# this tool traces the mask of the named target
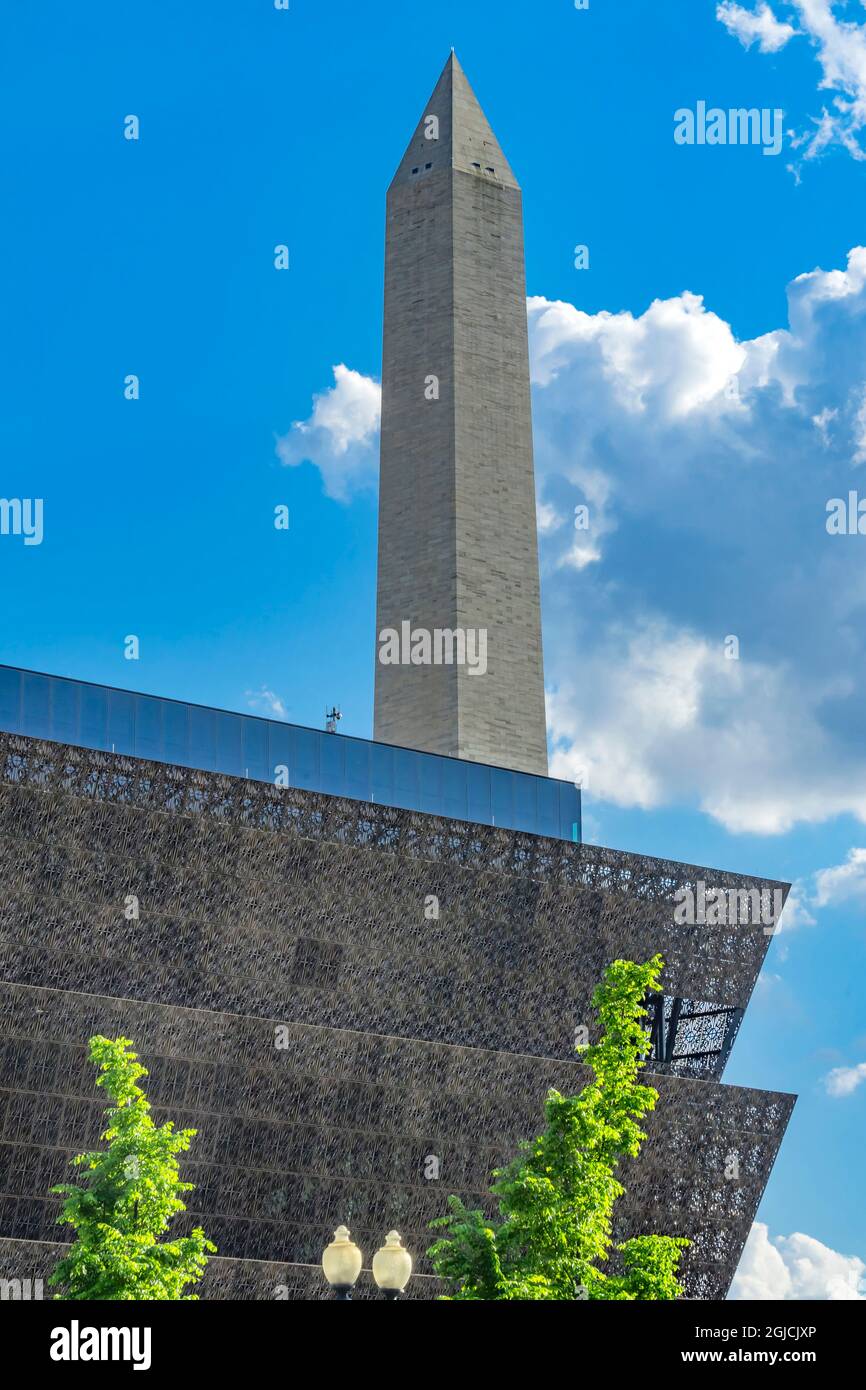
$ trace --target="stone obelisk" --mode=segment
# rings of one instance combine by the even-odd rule
[[[547,763],[521,195],[519,186],[456,58],[452,52],[388,190],[387,207],[374,739],[545,775]],[[405,662],[382,663],[382,632],[431,633],[429,651],[419,638]],[[458,633],[463,633],[469,657],[461,663]],[[444,634],[437,649],[432,634]]]

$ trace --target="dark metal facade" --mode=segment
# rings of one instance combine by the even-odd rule
[[[674,923],[673,894],[686,885],[785,888],[661,860],[474,825],[0,734],[0,1197],[0,1238],[21,1242],[57,1240],[56,1205],[46,1189],[67,1175],[68,1155],[96,1141],[102,1108],[84,1053],[93,1031],[132,1036],[151,1074],[151,1097],[178,1123],[200,1129],[187,1168],[197,1188],[191,1209],[226,1256],[209,1275],[211,1296],[236,1296],[240,1287],[278,1298],[238,1262],[315,1265],[334,1226],[345,1220],[369,1254],[395,1224],[420,1256],[449,1190],[481,1203],[490,1171],[538,1129],[545,1091],[578,1089],[587,1073],[573,1058],[575,1028],[593,1023],[589,996],[612,958],[665,955],[665,997],[654,1009],[658,1104],[640,1160],[625,1167],[618,1234],[655,1230],[691,1236],[686,1268],[690,1297],[724,1297],[794,1100],[716,1083],[770,939],[759,921],[718,927]],[[286,1287],[310,1287],[296,1269]],[[25,1264],[35,1247],[15,1246]]]

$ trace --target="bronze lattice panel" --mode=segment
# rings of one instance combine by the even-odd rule
[[[671,898],[675,889],[701,879],[720,886],[784,888],[788,886],[611,850],[542,838],[53,744],[0,734],[0,870],[5,884],[0,919],[0,978],[102,994],[123,994],[210,1009],[222,1009],[567,1059],[573,1055],[574,1028],[591,1022],[590,995],[604,967],[616,956],[642,960],[658,949],[666,957],[666,993],[741,1012],[747,1003],[769,941],[760,923],[718,927],[675,925]],[[719,1076],[737,1028],[707,1030],[709,1056],[670,1070]],[[127,894],[139,898],[140,919],[128,924],[122,915]],[[425,901],[433,894],[439,901],[439,920],[425,918]]]
[[[68,1156],[96,1140],[102,1111],[83,1044],[94,1031],[132,1036],[149,1069],[151,1098],[178,1123],[200,1129],[187,1171],[197,1188],[189,1219],[202,1222],[223,1256],[208,1276],[211,1297],[270,1297],[259,1266],[292,1266],[293,1297],[316,1296],[308,1273],[337,1222],[347,1221],[368,1253],[395,1224],[421,1258],[448,1190],[482,1204],[489,1172],[538,1128],[546,1089],[578,1089],[586,1073],[573,1059],[573,1028],[591,1020],[589,994],[612,957],[666,955],[665,989],[689,1013],[726,1009],[692,1025],[711,1045],[698,1077],[719,1072],[768,944],[760,923],[721,929],[673,925],[672,894],[685,883],[780,887],[683,865],[56,745],[0,734],[0,1101],[0,1234],[25,1258],[35,1242],[58,1240],[49,1185],[66,1177]],[[689,1296],[719,1298],[727,1290],[794,1099],[666,1073],[696,1065],[658,1062],[660,1099],[641,1158],[627,1168],[618,1235],[656,1229],[693,1238],[685,1265]],[[128,894],[139,899],[139,920],[123,918]],[[439,920],[424,918],[425,899],[439,898]],[[438,1181],[424,1177],[430,1154],[441,1162]],[[735,1157],[740,1177],[724,1177]]]
[[[277,1049],[273,1021],[11,985],[0,986],[0,1233],[30,1242],[57,1240],[57,1200],[45,1196],[50,1185],[68,1176],[68,1157],[97,1138],[102,1111],[83,1040],[95,1032],[131,1034],[151,1072],[148,1087],[158,1113],[200,1130],[184,1172],[197,1184],[188,1220],[201,1220],[225,1257],[315,1264],[334,1225],[347,1220],[366,1252],[396,1223],[417,1256],[430,1241],[426,1222],[441,1213],[448,1190],[482,1205],[489,1171],[511,1154],[517,1140],[536,1131],[546,1089],[577,1090],[587,1075],[580,1064],[289,1023]],[[641,1158],[623,1168],[627,1194],[620,1206],[619,1236],[654,1228],[688,1235],[696,1242],[685,1263],[693,1296],[723,1297],[792,1107],[792,1097],[662,1075],[654,1080],[661,1096]],[[439,1180],[425,1180],[425,1160],[432,1154],[440,1160]],[[734,1154],[740,1166],[737,1182],[723,1176]]]

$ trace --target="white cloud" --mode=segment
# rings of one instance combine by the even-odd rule
[[[844,270],[809,270],[789,286],[789,325],[745,342],[693,292],[653,303],[643,314],[584,313],[568,303],[529,299],[529,315],[538,485],[544,505],[552,498],[560,515],[585,502],[592,520],[588,531],[548,530],[542,537],[546,612],[557,615],[545,632],[553,770],[562,777],[583,769],[589,793],[622,805],[697,804],[733,832],[781,833],[800,821],[815,823],[846,812],[866,821],[866,725],[857,693],[866,681],[862,615],[866,590],[859,540],[826,536],[824,501],[847,490],[847,473],[862,442],[866,347],[866,250],[855,247]],[[814,921],[805,897],[786,915],[785,928]],[[740,660],[726,659],[725,637],[740,641]]]
[[[808,879],[797,880],[788,896],[781,923],[780,931],[788,931],[803,926],[813,926],[817,923],[813,912],[823,907],[833,907],[845,902],[853,901],[866,905],[866,849],[854,847],[848,853],[846,860],[843,864],[815,871]]]
[[[819,820],[842,809],[843,799],[834,802],[828,789],[811,787],[795,752],[818,741],[818,727],[801,707],[794,686],[784,671],[754,660],[747,664],[726,660],[722,644],[656,619],[636,631],[616,625],[590,650],[583,650],[574,675],[563,675],[548,699],[548,724],[553,747],[551,774],[576,781],[578,769],[584,772],[583,784],[591,795],[621,805],[650,809],[666,803],[698,801],[702,809],[735,833],[777,834],[789,830],[799,819]],[[848,799],[866,820],[866,792],[857,786]],[[797,903],[783,925],[789,929],[809,916]],[[563,668],[554,653],[549,664],[554,677]]]
[[[866,848],[853,847],[849,852],[846,862],[841,865],[820,870],[815,873],[815,901],[818,906],[833,905],[853,899],[860,899],[866,901]]]
[[[816,926],[816,919],[809,909],[805,892],[802,883],[799,881],[794,884],[787,897],[780,923],[777,929],[777,934],[794,930],[800,927]]]
[[[845,270],[836,269],[826,272],[819,268],[796,277],[789,289],[789,301],[792,328],[801,335],[805,334],[811,326],[815,315],[826,302],[848,300],[859,301],[866,283],[866,248],[858,245],[850,250]]]
[[[284,465],[293,466],[309,461],[320,470],[326,494],[344,502],[352,492],[375,481],[376,447],[381,411],[381,388],[375,381],[339,363],[333,369],[335,385],[314,397],[312,413],[307,421],[293,423],[289,433],[277,441],[277,453]]]
[[[722,3],[717,6],[717,17],[746,47],[757,37],[762,51],[777,51],[795,32],[805,34],[814,50],[821,72],[818,88],[831,94],[829,106],[824,105],[820,115],[811,117],[807,128],[792,137],[792,144],[806,160],[814,159],[834,145],[844,148],[856,160],[866,159],[860,140],[861,133],[866,123],[866,24],[850,20],[844,0],[786,0],[786,6],[796,17],[801,27],[796,31],[786,24],[779,24],[771,11],[765,18],[766,4],[757,11],[748,11],[736,4]],[[792,29],[783,39],[781,30]]]
[[[593,542],[581,539],[579,533],[572,542],[568,549],[562,553],[557,563],[561,566],[565,566],[580,571],[588,565],[601,560],[601,552]]]
[[[752,1226],[729,1296],[733,1300],[833,1301],[866,1299],[866,1265],[859,1257],[839,1254],[812,1237],[799,1233],[771,1238],[766,1224],[758,1222]]]
[[[830,443],[830,435],[829,428],[838,413],[836,410],[824,409],[814,416],[812,418],[813,423],[818,431],[824,446],[828,447]],[[864,417],[864,426],[866,426],[866,417]],[[866,442],[866,433],[864,433],[864,442]]]
[[[866,386],[859,394],[856,405],[855,428],[855,440],[856,448],[852,459],[857,465],[866,462]],[[824,435],[826,440],[826,422],[823,423]]]
[[[576,358],[591,358],[612,388],[619,405],[634,415],[649,411],[676,420],[715,400],[744,364],[745,351],[735,340],[729,325],[705,308],[701,296],[686,292],[671,300],[655,300],[638,319],[628,312],[588,314],[565,302],[530,297],[528,307],[533,346],[532,366],[533,380],[542,386],[550,385],[565,365],[572,364]]]
[[[769,53],[779,51],[797,32],[789,23],[778,21],[768,3],[761,3],[755,11],[749,11],[731,0],[724,0],[717,5],[716,16],[747,50],[757,39],[761,53]]]
[[[824,1079],[827,1093],[834,1097],[843,1097],[852,1094],[866,1079],[866,1061],[850,1067],[838,1067],[831,1070]]]
[[[565,518],[559,514],[554,506],[548,503],[539,502],[537,508],[537,523],[539,534],[544,535],[548,534],[562,526],[565,522]]]
[[[271,690],[263,685],[259,691],[247,691],[246,695],[248,706],[257,713],[264,716],[281,720],[287,720],[288,712],[282,699]]]
[[[548,725],[554,748],[550,774],[573,781],[582,770],[582,781],[592,795],[618,804],[653,807],[665,797],[670,775],[676,777],[677,766],[687,781],[688,738],[699,731],[698,716],[704,683],[721,674],[722,652],[713,653],[702,638],[670,629],[658,622],[635,634],[614,628],[599,650],[581,660],[577,682],[563,681],[548,699]]]

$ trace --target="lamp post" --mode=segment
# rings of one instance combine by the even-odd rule
[[[333,1241],[326,1247],[322,1257],[322,1268],[328,1282],[334,1290],[335,1299],[351,1302],[353,1289],[361,1270],[363,1261],[361,1250],[352,1241],[347,1227],[341,1224],[335,1232]]]
[[[376,1283],[385,1298],[391,1300],[398,1298],[408,1282],[412,1271],[412,1260],[410,1254],[401,1244],[401,1237],[397,1231],[393,1230],[387,1235],[385,1244],[375,1254],[372,1261],[372,1271]]]
[[[351,1301],[354,1288],[362,1268],[363,1258],[360,1250],[351,1239],[349,1229],[342,1224],[335,1232],[333,1241],[326,1247],[322,1257],[323,1272],[337,1300]],[[389,1300],[397,1299],[405,1288],[412,1273],[412,1257],[403,1246],[398,1231],[390,1231],[384,1244],[375,1254],[372,1261],[373,1277],[383,1297]]]

